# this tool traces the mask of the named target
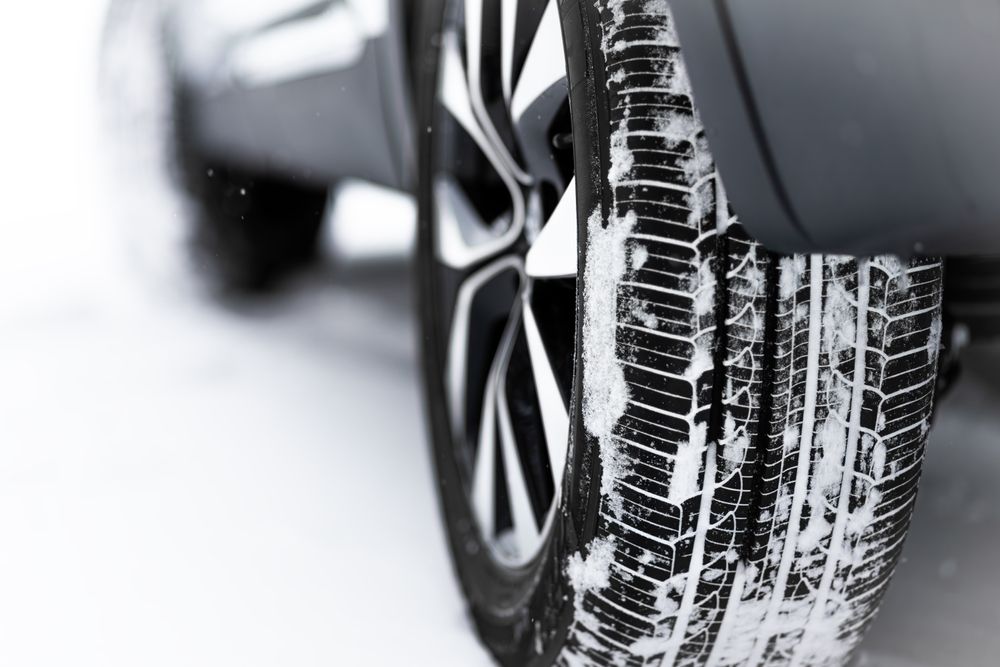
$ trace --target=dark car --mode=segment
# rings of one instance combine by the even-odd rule
[[[174,76],[178,154],[185,180],[201,209],[198,238],[220,281],[239,288],[264,288],[312,256],[333,183],[356,177],[417,194],[420,213],[417,271],[427,406],[442,505],[456,566],[479,634],[501,665],[844,666],[870,625],[904,548],[936,397],[952,369],[954,342],[989,334],[995,325],[1000,171],[1000,6],[986,1],[825,0],[412,0],[194,0],[176,3],[164,23]]]

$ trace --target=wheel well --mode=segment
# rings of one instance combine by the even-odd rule
[[[945,310],[952,324],[966,326],[971,341],[995,340],[1000,338],[1000,255],[999,256],[975,257],[954,258],[947,260],[945,278]]]

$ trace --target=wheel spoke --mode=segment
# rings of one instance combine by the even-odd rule
[[[447,368],[447,388],[452,426],[455,433],[464,433],[466,420],[465,404],[469,398],[467,390],[467,381],[469,366],[469,339],[473,305],[476,294],[489,282],[505,271],[522,270],[522,260],[515,256],[506,256],[498,259],[469,277],[460,287],[456,299],[451,322]]]
[[[501,69],[502,83],[505,100],[509,103],[513,92],[513,82],[514,56],[517,26],[517,19],[519,0],[501,0]]]
[[[489,115],[483,95],[482,83],[483,63],[483,18],[483,4],[486,0],[464,0],[466,49],[469,98],[472,109],[485,135],[493,145],[493,149],[499,156],[509,174],[517,181],[527,185],[531,183],[531,178],[516,162],[500,136]]]
[[[568,409],[563,400],[556,375],[528,298],[524,297],[523,320],[545,435],[550,466],[552,471],[556,493],[560,487],[566,462],[570,425]]]
[[[503,233],[497,236],[479,214],[461,187],[451,178],[440,176],[435,182],[437,232],[436,245],[438,259],[448,267],[458,270],[468,269],[508,250],[522,232],[523,223],[512,220]]]
[[[495,534],[496,498],[496,425],[496,396],[497,382],[494,376],[497,369],[491,369],[491,377],[487,385],[483,407],[478,447],[473,471],[472,492],[472,504],[482,531],[487,535],[491,536]]]
[[[502,373],[498,378],[497,405],[497,414],[500,438],[500,452],[503,459],[507,491],[516,540],[519,547],[519,557],[527,557],[536,544],[540,533],[533,508],[512,422],[506,394],[502,386]]]
[[[517,526],[524,523],[522,514],[524,498],[518,495],[520,488],[526,497],[527,491],[517,460],[512,461],[509,456],[514,437],[504,390],[504,378],[520,325],[516,306],[514,312],[506,324],[503,335],[492,360],[488,380],[485,386],[477,452],[473,468],[472,489],[472,504],[482,531],[493,540],[498,536],[496,523],[498,491],[496,485],[498,466],[502,463],[504,467],[507,496],[515,525],[519,545],[524,544],[519,537],[530,535],[519,531]],[[497,458],[498,446],[501,458]],[[501,438],[497,442],[498,431]]]
[[[485,230],[485,221],[478,220],[473,207],[455,185],[436,192],[441,226],[438,237],[439,259],[453,268],[464,269],[497,253],[516,239],[523,229],[525,217],[524,195],[494,145],[486,136],[471,106],[470,93],[463,69],[455,35],[449,32],[443,39],[441,58],[441,95],[443,105],[474,141],[504,183],[512,202],[512,220],[506,232],[495,242],[476,244],[476,240],[485,240],[481,235],[468,233],[477,226]]]
[[[543,97],[550,97],[543,109],[534,110],[536,116],[541,114],[543,123],[549,121],[565,98],[565,94],[547,96],[546,94],[560,84],[565,88],[567,76],[560,19],[558,9],[558,3],[554,0],[549,0],[536,33],[529,50],[522,71],[512,93],[511,112],[516,127],[522,126],[525,122],[534,123],[538,118],[526,119],[526,113],[538,104]]]
[[[541,230],[527,254],[526,261],[526,272],[528,276],[537,279],[575,277],[578,272],[578,216],[575,178],[573,179],[549,220]]]
[[[481,86],[483,31],[483,4],[485,0],[464,0],[465,42],[470,87],[473,91],[473,98],[477,96],[475,90]]]
[[[502,158],[497,152],[495,146],[487,136],[473,107],[473,93],[463,67],[457,36],[452,32],[447,32],[443,37],[441,52],[441,99],[444,106],[474,141],[496,170],[502,176],[509,171]]]
[[[436,123],[431,129],[435,147],[431,196],[436,213],[424,238],[432,241],[436,280],[433,293],[441,311],[443,396],[471,512],[492,555],[503,565],[517,567],[536,555],[557,511],[569,447],[570,401],[574,357],[577,256],[576,192],[572,177],[565,64],[557,0],[456,0],[442,33]]]

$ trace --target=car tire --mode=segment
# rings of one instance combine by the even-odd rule
[[[912,513],[933,405],[941,335],[941,261],[775,255],[751,239],[731,211],[696,112],[667,3],[659,0],[571,0],[515,4],[513,19],[498,2],[430,2],[422,66],[420,224],[418,272],[426,396],[440,494],[454,562],[479,634],[499,663],[514,666],[695,665],[699,666],[846,665],[872,621],[900,556]],[[526,71],[534,38],[552,40],[552,12],[563,37],[574,179],[558,201],[574,201],[576,274],[531,272],[532,255],[561,209],[530,176],[541,154],[558,163],[567,134],[560,111],[552,111],[550,145],[525,145],[509,92],[521,84],[489,79]],[[505,191],[526,211],[525,231],[512,231],[519,214],[502,211]],[[566,402],[565,443],[551,424],[560,393]],[[513,34],[513,68],[502,41]]]

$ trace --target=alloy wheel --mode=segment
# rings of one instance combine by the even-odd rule
[[[564,51],[557,2],[527,3],[512,0],[459,0],[449,6],[441,35],[439,73],[433,134],[434,154],[433,279],[440,320],[442,375],[454,452],[480,536],[499,563],[513,568],[528,563],[542,547],[558,506],[570,434],[576,331],[577,211]]]

